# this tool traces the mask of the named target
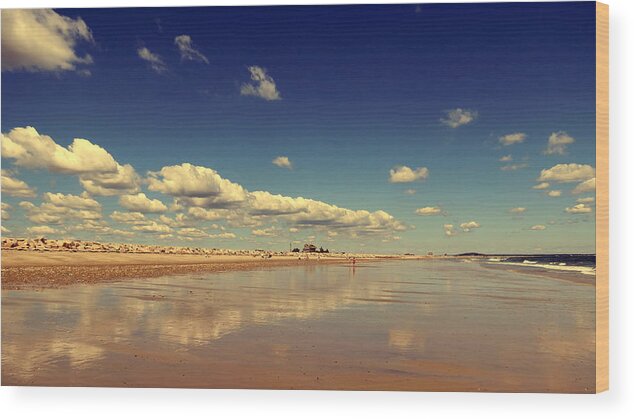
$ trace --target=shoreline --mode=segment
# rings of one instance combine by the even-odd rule
[[[18,251],[4,249],[2,253],[2,266],[1,289],[12,290],[28,288],[54,288],[76,284],[92,284],[129,279],[158,277],[168,275],[185,275],[183,274],[253,270],[290,266],[315,266],[325,264],[347,264],[351,261],[344,257],[335,257],[313,256],[307,259],[290,256],[273,256],[266,258],[251,256],[211,255],[189,255],[126,253],[56,252]],[[359,261],[369,261],[374,259],[366,258],[355,258]]]

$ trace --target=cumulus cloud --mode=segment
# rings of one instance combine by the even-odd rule
[[[580,204],[575,205],[572,207],[568,207],[564,210],[568,213],[573,214],[583,214],[590,213],[592,212],[592,208],[588,206],[583,203],[578,203]]]
[[[134,230],[145,233],[169,233],[173,231],[168,225],[158,223],[155,221],[148,222],[150,223],[139,225],[135,225],[131,228]]]
[[[281,96],[279,91],[273,78],[267,74],[266,69],[256,66],[250,66],[248,69],[251,75],[252,83],[243,83],[240,90],[241,95],[250,96],[256,96],[268,101],[280,100]]]
[[[589,179],[586,181],[580,183],[572,190],[572,194],[578,194],[595,191],[596,187],[596,178],[592,177],[594,178]]]
[[[527,137],[526,133],[516,132],[499,137],[499,142],[504,146],[509,146],[515,144],[522,143]]]
[[[79,176],[80,182],[84,189],[93,195],[106,196],[110,196],[124,194],[132,194],[138,192],[140,188],[141,179],[132,166],[128,164],[123,165],[117,164],[116,171],[109,173],[104,173],[98,172],[83,174]]]
[[[125,193],[132,193],[139,190],[140,179],[132,166],[119,164],[105,149],[85,139],[75,138],[68,147],[59,146],[50,136],[41,134],[33,126],[15,128],[0,137],[3,158],[13,159],[17,166],[32,169],[44,169],[56,173],[78,175],[81,184],[90,194],[107,196]]]
[[[407,195],[415,195],[417,193],[416,189],[407,189],[403,192]]]
[[[101,211],[101,204],[95,200],[91,198],[88,194],[84,193],[77,195],[58,193],[53,193],[47,192],[43,194],[43,202],[49,203],[58,207],[62,207],[80,210],[84,210]]]
[[[157,199],[150,199],[143,193],[139,193],[135,195],[124,195],[119,198],[119,202],[121,206],[131,211],[143,213],[159,213],[167,211],[167,207],[164,203]]]
[[[542,182],[532,187],[533,189],[540,190],[546,189],[550,187],[550,184],[547,182]]]
[[[116,172],[117,164],[113,157],[103,148],[84,139],[77,138],[66,148],[59,145],[49,136],[39,134],[35,128],[30,127],[15,128],[6,134],[2,134],[2,157],[14,160],[17,166],[34,169],[47,169],[53,172],[69,174],[81,174],[93,172]]]
[[[544,230],[547,228],[543,225],[533,225],[530,229],[534,231],[539,231]]]
[[[473,230],[481,227],[479,223],[475,221],[471,221],[463,223],[460,224],[460,228],[465,232],[469,232]]]
[[[117,222],[129,224],[142,224],[146,223],[146,219],[144,214],[140,212],[126,212],[114,211],[110,216],[110,218]]]
[[[452,110],[446,111],[446,117],[439,120],[444,124],[452,128],[456,128],[463,125],[469,124],[477,118],[477,112],[467,109],[457,108]]]
[[[544,154],[551,155],[556,154],[561,155],[565,154],[567,146],[575,142],[574,138],[568,135],[566,132],[561,131],[559,132],[555,132],[550,135],[548,140],[548,144]]]
[[[441,208],[437,207],[433,207],[429,206],[431,207],[424,207],[416,209],[415,213],[422,216],[440,215],[442,212]]]
[[[240,185],[223,178],[213,169],[186,163],[174,166],[165,166],[159,172],[148,172],[148,190],[159,192],[178,198],[178,202],[190,206],[209,208],[218,208],[235,205],[246,200],[248,192]]]
[[[396,166],[390,170],[389,175],[389,181],[392,183],[408,183],[412,182],[425,180],[429,175],[429,171],[426,167],[422,167],[414,169],[407,166]]]
[[[3,9],[1,16],[2,30],[1,39],[2,61],[2,71],[16,71],[23,70],[33,72],[42,71],[57,72],[78,70],[78,66],[92,64],[92,57],[87,54],[81,57],[75,47],[82,42],[89,43],[93,41],[91,31],[81,18],[74,19],[61,15],[50,9]]]
[[[1,189],[2,193],[10,196],[30,198],[36,195],[35,189],[31,188],[27,183],[23,181],[13,177],[11,172],[2,168],[1,173]]]
[[[525,212],[526,210],[526,208],[524,207],[518,207],[508,210],[512,213],[517,214],[521,214]]]
[[[77,195],[57,193],[45,193],[42,198],[42,202],[39,206],[27,201],[20,202],[19,206],[26,212],[27,219],[36,224],[61,224],[73,220],[97,220],[101,218],[101,204],[88,196],[87,194]]]
[[[159,215],[159,220],[163,223],[173,228],[190,227],[195,224],[195,220],[190,218],[186,214],[182,213],[177,213],[173,218],[163,215]]]
[[[196,228],[189,227],[187,228],[182,228],[177,231],[177,235],[184,236],[188,237],[201,239],[202,238],[208,238],[210,234],[200,229]]]
[[[175,37],[174,42],[180,52],[181,60],[197,61],[202,62],[209,64],[207,57],[201,53],[201,52],[194,48],[192,40],[190,36],[184,34]]]
[[[456,231],[454,228],[453,224],[444,224],[443,227],[444,232],[446,236],[450,237],[456,235],[457,232]]]
[[[509,155],[502,156],[499,160],[501,162],[509,162],[513,160],[512,155],[509,154]]]
[[[276,236],[277,234],[277,230],[273,227],[268,227],[270,228],[260,229],[253,229],[251,232],[252,235],[259,237],[267,237]]]
[[[558,164],[548,169],[543,169],[540,174],[539,178],[537,180],[541,182],[556,182],[560,183],[583,182],[595,177],[595,170],[592,166],[583,164],[571,163],[569,164]]]
[[[593,203],[595,202],[595,198],[593,197],[586,197],[584,198],[580,198],[575,201],[578,203]]]
[[[273,164],[279,167],[283,168],[292,169],[292,166],[293,167],[291,162],[287,156],[279,156],[272,160]]]
[[[560,197],[562,193],[562,191],[560,190],[552,190],[547,193],[547,195],[550,197]]]
[[[10,214],[8,211],[12,208],[11,205],[3,202],[1,204],[1,218],[2,220],[6,220],[10,219]]]
[[[58,230],[46,225],[41,225],[37,226],[34,226],[27,228],[27,232],[31,235],[35,235],[39,237],[41,236],[52,235],[56,235],[61,233],[62,232]]]
[[[149,65],[151,69],[155,71],[156,73],[161,74],[167,71],[167,67],[160,55],[153,53],[146,47],[141,47],[137,49],[137,55]]]
[[[381,210],[372,212],[365,210],[353,210],[340,207],[320,201],[298,197],[294,198],[280,195],[275,195],[265,191],[256,191],[249,194],[248,211],[252,216],[277,216],[290,223],[297,226],[338,228],[345,229],[352,229],[359,233],[373,233],[391,231],[402,231],[406,229],[405,225],[386,212]]]

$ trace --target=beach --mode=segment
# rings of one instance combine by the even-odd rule
[[[278,255],[263,258],[259,255],[187,255],[142,253],[72,252],[45,252],[4,250],[2,254],[2,289],[17,289],[27,287],[49,288],[74,284],[91,284],[125,279],[157,277],[167,275],[178,275],[191,273],[218,272],[267,268],[283,266],[301,266],[313,264],[348,263],[348,259],[344,257],[313,256],[309,257]]]
[[[489,266],[485,261],[460,259],[360,260],[353,266],[345,259],[325,258],[303,261],[289,257],[217,256],[213,263],[205,256],[140,255],[72,253],[3,252],[2,331],[2,384],[9,385],[310,389],[468,391],[594,392],[594,286],[585,276],[572,272],[546,273],[536,268]],[[4,279],[31,270],[59,279],[58,269],[68,269],[80,276],[80,280],[40,284],[24,279],[25,286],[5,285]],[[108,272],[97,282],[85,277],[96,272]],[[108,278],[118,271],[127,273]]]

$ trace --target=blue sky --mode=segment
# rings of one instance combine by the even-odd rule
[[[57,9],[53,11],[4,11],[2,18],[2,109],[3,227],[7,236],[44,236],[214,247],[284,249],[311,241],[333,250],[387,252],[594,252],[594,234],[595,96],[594,2],[547,3],[357,6],[102,9]],[[90,142],[85,154],[69,146],[76,137]],[[119,181],[102,188],[115,175]],[[41,31],[20,31],[34,25]],[[47,143],[49,153],[36,145]]]

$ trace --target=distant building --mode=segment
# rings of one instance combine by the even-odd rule
[[[303,252],[308,253],[312,253],[317,251],[317,247],[315,245],[311,244],[305,244],[303,248]]]

